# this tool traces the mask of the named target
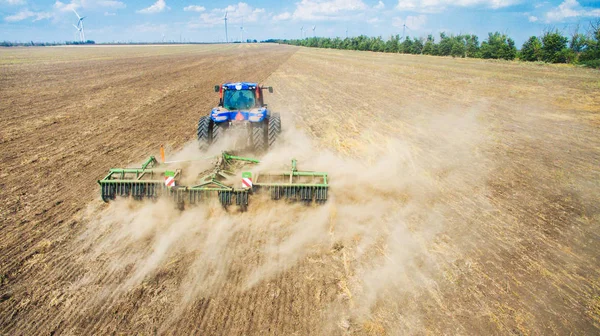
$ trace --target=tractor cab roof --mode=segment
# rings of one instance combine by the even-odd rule
[[[239,82],[235,83],[225,83],[221,86],[227,90],[255,90],[258,85],[257,83],[247,82]]]

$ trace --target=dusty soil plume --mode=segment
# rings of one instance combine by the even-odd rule
[[[164,143],[168,149],[180,147],[194,137],[196,122],[219,100],[212,89],[215,84],[233,80],[255,80],[261,82],[290,57],[296,49],[273,46],[215,46],[198,46],[57,48],[30,48],[4,49],[0,51],[1,118],[5,125],[0,132],[2,154],[0,263],[2,290],[0,331],[9,333],[53,330],[66,322],[53,323],[57,312],[48,313],[47,309],[58,302],[67,284],[80,277],[84,270],[74,265],[73,240],[86,225],[76,218],[98,194],[92,180],[98,179],[110,166],[125,166],[157,152],[157,146]],[[66,317],[65,321],[76,323],[73,319]]]
[[[355,184],[347,197],[357,197],[347,209],[337,208],[338,217],[347,212],[350,216],[335,232],[341,239],[344,273],[339,282],[348,285],[347,322],[339,324],[351,333],[400,334],[534,334],[597,333],[600,326],[599,303],[599,174],[600,78],[595,71],[561,67],[444,58],[385,55],[368,53],[301,49],[269,81],[278,89],[274,106],[289,112],[286,116],[311,135],[317,147],[337,151],[347,157],[360,158],[367,166],[353,170]],[[345,238],[347,231],[362,232]],[[387,205],[390,196],[396,202]]]
[[[2,130],[0,272],[0,334],[244,334],[248,335],[545,334],[596,334],[600,328],[599,206],[600,194],[600,77],[596,71],[567,67],[300,48],[272,45],[216,45],[208,46],[56,48],[0,49]],[[228,139],[201,153],[194,139],[197,119],[218,101],[212,86],[230,80],[259,81],[276,89],[264,99],[271,109],[281,113],[284,130],[276,146],[261,157],[257,170],[286,169],[296,157],[299,169],[329,172],[330,188],[328,203],[307,205],[252,196],[247,212],[223,208],[215,201],[180,210],[166,200],[143,202],[120,199],[107,205],[100,200],[97,182],[112,167],[136,166],[165,143],[170,159],[191,160],[228,149]],[[201,172],[207,163],[194,161],[183,168]]]

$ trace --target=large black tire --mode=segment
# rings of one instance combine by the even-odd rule
[[[252,143],[254,148],[258,153],[266,152],[268,148],[268,143],[266,137],[266,123],[264,120],[263,122],[257,123],[252,124]]]
[[[278,137],[281,132],[281,125],[280,114],[278,113],[272,113],[268,121],[268,128],[267,133],[268,147],[271,148],[274,144]]]
[[[200,150],[206,150],[212,142],[212,134],[213,122],[209,116],[204,116],[199,119],[197,130],[197,137]]]
[[[219,139],[223,137],[228,125],[227,121],[222,123],[213,123],[211,140],[211,144],[214,144],[219,141]]]

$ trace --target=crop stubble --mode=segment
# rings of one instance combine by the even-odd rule
[[[596,333],[600,323],[598,243],[599,82],[597,71],[485,61],[306,49],[278,46],[204,46],[130,49],[25,49],[2,51],[2,198],[0,331],[10,333],[168,332],[213,334],[416,333]],[[256,80],[275,86],[276,93],[266,97],[271,107],[281,112],[286,129],[280,146],[264,157],[265,164],[282,165],[292,154],[298,157],[303,168],[331,171],[333,197],[325,207],[315,208],[254,200],[247,214],[226,214],[213,204],[179,213],[167,204],[137,205],[121,202],[106,207],[97,200],[95,180],[109,167],[139,162],[161,142],[176,150],[192,139],[196,120],[216,101],[211,85],[234,79]],[[189,144],[180,156],[197,155]]]

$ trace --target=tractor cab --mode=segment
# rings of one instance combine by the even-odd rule
[[[215,86],[215,91],[220,93],[219,107],[221,107],[230,111],[243,110],[248,110],[256,108],[266,107],[263,98],[262,90],[268,89],[271,94],[274,88],[270,87],[260,87],[257,83],[242,82],[238,83],[226,83],[220,86],[219,85]]]
[[[247,144],[260,152],[264,152],[273,145],[281,130],[281,122],[279,113],[271,112],[264,103],[263,90],[267,89],[271,94],[274,88],[261,86],[256,83],[245,82],[218,84],[213,89],[220,94],[219,105],[211,110],[210,114],[201,117],[198,123],[197,134],[200,148],[205,149],[210,145],[217,142],[221,135],[230,132],[244,131]]]

